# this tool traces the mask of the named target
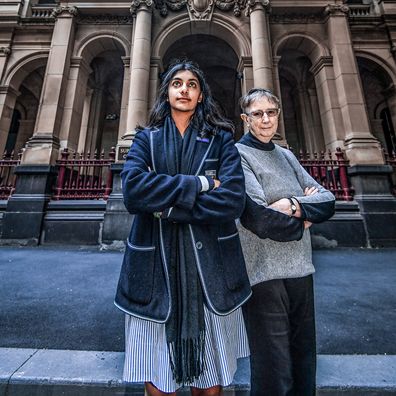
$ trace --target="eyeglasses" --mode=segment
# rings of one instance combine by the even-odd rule
[[[261,119],[265,116],[263,115],[267,115],[268,118],[274,118],[278,116],[280,112],[280,109],[278,108],[274,108],[272,109],[268,109],[264,111],[263,110],[259,110],[253,111],[249,113],[246,113],[247,116],[253,118],[251,119],[257,120]]]

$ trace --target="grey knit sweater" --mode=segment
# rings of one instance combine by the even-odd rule
[[[245,211],[241,218],[240,236],[245,257],[249,277],[252,285],[271,279],[302,277],[311,274],[315,271],[312,262],[311,240],[309,230],[304,230],[303,219],[316,223],[326,220],[334,213],[334,195],[321,186],[305,171],[291,152],[271,142],[266,144],[259,141],[249,134],[243,137],[236,145],[241,156],[245,178],[247,198]],[[302,212],[302,219],[291,217],[267,207],[272,203],[282,198],[294,197],[299,201]],[[319,193],[309,196],[304,196],[304,188],[313,186],[319,189]]]

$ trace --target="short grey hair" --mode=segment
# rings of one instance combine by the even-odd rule
[[[280,108],[280,99],[269,90],[262,88],[253,88],[248,91],[248,93],[241,97],[239,103],[242,110],[245,113],[252,103],[257,100],[266,97],[270,103],[274,104],[278,108]]]

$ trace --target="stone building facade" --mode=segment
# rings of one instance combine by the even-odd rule
[[[131,0],[105,1],[0,0],[0,152],[22,151],[21,161],[15,170],[17,176],[15,192],[5,201],[0,201],[2,243],[26,242],[41,243],[108,243],[125,239],[131,220],[122,206],[119,175],[124,154],[133,139],[135,126],[146,122],[148,112],[154,100],[162,71],[173,58],[187,57],[198,62],[206,73],[215,98],[229,118],[236,123],[238,138],[243,134],[243,126],[239,118],[238,98],[253,86],[270,88],[281,97],[282,109],[278,141],[296,150],[314,152],[342,150],[349,163],[348,174],[354,190],[354,201],[337,203],[337,213],[328,225],[315,228],[315,233],[326,241],[335,240],[344,245],[387,246],[396,244],[396,199],[390,192],[394,183],[392,166],[386,160],[396,149],[396,2],[392,0],[300,0]],[[108,200],[51,200],[58,169],[57,162],[64,147],[71,153],[107,152],[116,146],[116,159],[113,165],[113,191]]]

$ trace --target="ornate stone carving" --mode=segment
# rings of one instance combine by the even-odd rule
[[[11,53],[11,49],[9,47],[5,47],[4,46],[0,47],[0,56],[7,56]]]
[[[132,24],[133,20],[132,15],[122,16],[124,15],[99,14],[101,15],[89,15],[79,16],[77,20],[79,24],[107,24],[117,25],[128,24]]]
[[[66,13],[70,14],[72,16],[77,16],[78,14],[78,10],[76,7],[72,6],[59,6],[55,8],[54,9],[51,14],[51,17],[59,17],[61,14]]]
[[[133,0],[131,5],[130,8],[130,12],[132,16],[135,16],[137,12],[137,11],[142,5],[150,9],[151,8],[153,4],[153,0]]]
[[[247,17],[253,9],[259,4],[268,9],[270,4],[270,0],[154,0],[156,8],[160,10],[160,14],[165,17],[168,13],[168,10],[177,11],[181,9],[186,5],[191,19],[196,20],[209,20],[211,17],[215,8],[219,9],[223,11],[228,11],[232,10],[233,14],[238,17],[239,17],[244,9]],[[139,5],[141,0],[135,0]]]
[[[323,14],[321,13],[302,14],[294,13],[286,13],[284,14],[272,14],[270,17],[270,21],[274,23],[293,24],[300,23],[298,24],[319,23],[323,23]]]
[[[325,12],[326,14],[335,15],[347,15],[349,12],[349,8],[347,5],[343,4],[328,4],[326,8],[325,7]]]
[[[191,21],[192,20],[210,20],[213,13],[214,5],[214,0],[188,0],[187,2],[187,6]]]
[[[248,16],[249,16],[252,11],[258,6],[261,6],[268,10],[269,10],[270,6],[270,1],[268,0],[247,0],[246,5],[245,15]]]

